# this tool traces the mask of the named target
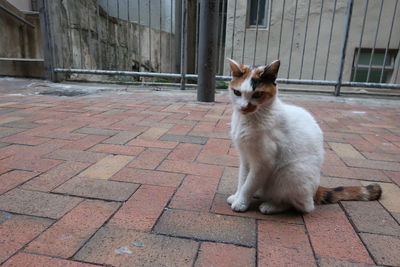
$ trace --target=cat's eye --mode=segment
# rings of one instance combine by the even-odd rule
[[[255,92],[252,96],[252,98],[257,99],[258,99],[264,96],[265,93],[260,91]]]
[[[232,89],[234,94],[237,96],[241,96],[241,92],[237,90],[233,89]]]

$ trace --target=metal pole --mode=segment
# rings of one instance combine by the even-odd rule
[[[198,101],[207,102],[213,102],[215,99],[215,75],[217,58],[216,60],[217,36],[217,12],[218,8],[215,1],[211,0],[201,0],[200,11],[200,21],[199,44],[198,80],[197,99]]]
[[[187,50],[186,48],[187,28],[186,30],[187,24],[187,4],[186,0],[183,0],[181,8],[182,8],[181,13],[181,59],[180,63],[181,77],[181,90],[185,90],[186,78],[186,54]]]
[[[346,53],[347,46],[350,27],[353,5],[353,0],[348,0],[347,8],[346,13],[346,21],[345,28],[343,34],[341,49],[341,59],[338,71],[337,82],[335,89],[334,95],[339,97],[340,93],[340,90],[342,82],[344,64]]]

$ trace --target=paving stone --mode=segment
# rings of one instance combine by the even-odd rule
[[[219,180],[214,178],[197,176],[187,176],[175,194],[169,206],[172,208],[207,212],[210,209]]]
[[[136,156],[140,154],[140,153],[144,151],[144,147],[135,147],[122,145],[104,144],[98,144],[90,149],[90,151],[95,152],[100,152],[114,154],[123,155]]]
[[[366,202],[358,201],[343,201],[342,204],[348,214],[350,219],[356,227],[357,231],[364,232],[400,236],[400,226],[380,204],[376,201],[370,201]]]
[[[128,267],[135,266],[192,266],[199,246],[197,242],[189,240],[137,232],[131,230],[114,227],[102,227],[91,239],[77,254],[73,259],[101,264],[107,264],[115,266],[124,266]]]
[[[94,267],[99,265],[88,264],[80,262],[55,258],[39,255],[24,253],[18,253],[2,265],[4,267],[15,267],[24,266],[28,263],[34,264],[33,266],[37,267],[41,266],[62,267]]]
[[[42,254],[67,258],[72,257],[80,248],[104,223],[117,209],[120,204],[111,202],[107,202],[95,200],[86,200],[82,202],[42,234],[35,240],[29,244],[26,250]],[[62,246],[60,243],[62,240]]]
[[[229,140],[223,139],[209,138],[206,144],[203,149],[203,152],[208,153],[224,155],[227,155],[229,150],[231,146],[231,141]]]
[[[178,160],[193,161],[196,159],[202,148],[202,145],[181,143],[168,155],[168,159],[174,160]]]
[[[0,141],[3,142],[15,144],[30,145],[37,145],[50,141],[50,139],[46,138],[31,136],[24,134],[15,134],[17,135],[13,135],[6,137],[2,138]]]
[[[100,135],[108,136],[112,136],[118,133],[120,131],[105,129],[97,128],[83,127],[79,129],[74,131],[74,132],[83,134]]]
[[[327,205],[317,206],[316,210],[308,214],[304,215],[304,220],[310,237],[311,243],[316,255],[319,257],[325,257],[371,264],[373,263],[366,249],[353,229],[345,214],[336,203],[331,205]]]
[[[53,192],[61,193],[76,196],[94,198],[107,200],[120,201],[124,201],[128,199],[136,190],[140,186],[137,184],[125,183],[105,180],[76,177],[74,177],[52,191]]]
[[[25,245],[37,236],[48,227],[52,224],[52,220],[41,218],[30,217],[30,216],[17,215],[11,217],[11,218],[0,224],[0,264],[6,260]]]
[[[24,170],[29,171],[40,172],[44,172],[61,163],[63,162],[59,160],[47,159],[38,159],[40,158],[32,159],[22,159],[16,156],[12,156],[7,158],[0,160],[0,168],[7,168]]]
[[[7,127],[2,127],[5,125],[1,125],[0,128],[0,138],[1,138],[16,134],[21,132],[25,130],[24,129],[20,129]],[[0,142],[4,142],[6,141],[2,141]]]
[[[128,143],[128,145],[135,146],[145,147],[156,148],[161,148],[172,149],[176,147],[179,143],[177,142],[164,141],[154,140],[138,139],[134,139]]]
[[[67,162],[60,164],[46,172],[33,179],[22,185],[22,188],[26,189],[44,191],[50,191],[63,183],[72,177],[76,175],[86,168],[91,165],[89,163],[73,162]]]
[[[141,231],[150,231],[153,227],[163,210],[169,200],[174,192],[174,188],[166,187],[143,185],[128,199],[121,208],[112,218],[109,223],[109,225],[127,229],[131,229]]]
[[[196,136],[182,135],[169,134],[165,134],[159,138],[159,140],[166,141],[174,141],[182,143],[199,144],[204,144],[207,142],[208,138]]]
[[[70,143],[62,147],[63,149],[74,150],[82,150],[82,151],[90,148],[99,143],[107,138],[107,136],[97,135],[88,135],[80,139]]]
[[[400,163],[396,162],[377,161],[364,159],[343,158],[344,162],[349,166],[354,167],[372,169],[382,170],[395,171],[400,171]]]
[[[340,260],[331,258],[322,258],[318,259],[318,265],[321,267],[375,267],[378,265],[373,264],[369,264],[354,262],[344,260]]]
[[[350,144],[328,142],[328,143],[330,146],[336,153],[339,157],[344,158],[350,158],[361,159],[365,159],[365,157],[359,152]]]
[[[255,233],[256,229],[255,220],[251,219],[231,216],[226,216],[214,214],[170,209],[165,211],[157,223],[154,229],[154,232],[172,236],[192,238],[203,240],[230,243],[238,245],[242,245],[250,247],[254,247],[256,242],[256,237]]]
[[[103,142],[103,143],[110,144],[118,145],[122,145],[128,142],[138,136],[138,135],[142,133],[140,132],[122,131],[104,141]]]
[[[148,169],[152,170],[156,168],[167,156],[170,152],[170,150],[152,148],[148,148],[144,151],[129,164],[128,167],[133,168]]]
[[[322,174],[326,176],[338,177],[345,178],[349,178],[365,180],[390,182],[390,179],[386,176],[382,170],[367,169],[359,168],[344,167],[336,166],[324,166],[322,169]]]
[[[47,193],[24,190],[18,189],[16,188],[0,196],[0,209],[6,211],[17,213],[50,218],[55,219],[59,219],[66,213],[83,200],[79,198],[57,195]]]
[[[352,179],[333,177],[328,177],[322,176],[320,182],[320,184],[321,186],[333,188],[341,186],[362,186],[361,181],[361,180]],[[368,182],[369,184],[372,182]]]
[[[244,212],[234,212],[226,201],[229,195],[225,195],[216,193],[214,198],[213,205],[212,203],[211,211],[217,214],[222,214],[227,215],[244,217],[257,219],[262,220],[270,220],[274,221],[291,223],[296,224],[304,224],[301,214],[293,210],[278,214],[268,215],[263,214],[259,211],[258,206],[262,203],[259,201],[254,201],[250,206],[248,211]]]
[[[220,166],[189,162],[176,160],[164,160],[162,164],[157,168],[158,170],[189,174],[202,176],[213,177],[220,177],[222,173],[223,168]]]
[[[12,121],[14,122],[9,122],[2,125],[2,126],[7,127],[15,128],[30,129],[40,126],[40,124],[32,122],[26,121]]]
[[[79,177],[96,179],[108,179],[124,167],[134,158],[130,156],[114,155],[110,155],[100,160],[96,163],[78,175]]]
[[[10,145],[7,143],[0,143],[0,148],[5,147]]]
[[[391,180],[399,186],[400,186],[400,172],[393,172],[385,171],[385,174],[390,177]]]
[[[68,161],[72,161],[90,163],[94,163],[104,158],[109,155],[104,153],[100,153],[85,151],[75,150],[59,149],[45,156],[48,158],[53,159],[65,160]]]
[[[197,267],[219,266],[240,267],[255,267],[255,248],[246,248],[228,244],[205,242],[203,242],[200,247],[198,257],[194,266]]]
[[[239,169],[235,167],[225,167],[219,184],[217,189],[218,193],[225,194],[233,194],[235,193],[237,188],[238,178]]]
[[[362,239],[365,243],[378,265],[400,266],[400,238],[398,237],[387,236],[381,235],[362,233],[360,235]]]
[[[158,139],[165,134],[168,130],[169,129],[154,127],[152,127],[150,128],[144,132],[140,134],[137,138],[138,139],[152,140],[156,140]],[[167,139],[166,141],[168,141]]]
[[[379,201],[389,212],[396,212],[400,213],[400,189],[397,185],[388,183],[378,183],[382,188],[382,195]],[[363,185],[366,186],[370,183],[367,182],[362,182]]]
[[[198,156],[197,161],[202,163],[215,164],[219,165],[228,166],[238,167],[239,165],[239,160],[237,156],[223,155],[203,152]]]
[[[141,184],[156,185],[163,186],[178,187],[183,179],[184,175],[182,174],[165,172],[159,171],[145,170],[130,168],[124,168],[114,175],[111,179],[117,181],[128,182]]]
[[[0,175],[0,194],[2,194],[14,188],[20,184],[28,180],[37,175],[39,174],[35,172],[24,171],[14,170],[12,171],[2,175]]]
[[[314,257],[312,249],[307,236],[305,227],[302,225],[296,225],[279,222],[265,221],[261,221],[258,225],[258,262],[259,266],[317,266]]]

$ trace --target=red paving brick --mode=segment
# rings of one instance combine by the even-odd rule
[[[166,187],[143,185],[128,199],[120,209],[112,218],[109,223],[109,225],[127,229],[131,229],[141,231],[150,231],[154,225],[174,191],[174,188]]]
[[[312,112],[324,131],[326,152],[322,172],[321,185],[329,187],[363,185],[376,181],[383,187],[383,194],[379,202],[345,202],[341,204],[319,206],[311,213],[303,216],[294,211],[273,215],[263,215],[258,210],[259,201],[255,201],[246,213],[233,212],[225,199],[236,190],[238,170],[238,151],[232,144],[229,134],[232,109],[226,94],[216,94],[217,103],[209,104],[196,103],[194,92],[184,91],[163,92],[130,90],[122,95],[111,91],[71,98],[37,95],[35,83],[43,90],[49,90],[55,85],[29,80],[0,80],[0,106],[3,112],[0,116],[0,263],[6,261],[6,266],[86,266],[108,264],[115,266],[159,265],[180,266],[314,266],[348,266],[399,265],[400,209],[400,109],[393,101],[368,99],[347,101],[325,96],[280,95],[290,102],[304,107]],[[4,93],[10,90],[28,92],[29,96],[15,96]]]
[[[258,262],[259,266],[317,266],[314,257],[312,249],[307,236],[305,227],[302,225],[289,224],[280,222],[263,221],[258,223]]]
[[[26,250],[38,253],[66,258],[73,256],[84,243],[92,234],[96,232],[98,228],[102,226],[107,219],[114,213],[119,206],[118,203],[105,202],[96,200],[87,200],[81,203],[53,225],[37,239],[30,243]],[[61,240],[62,242],[62,246],[59,245]]]

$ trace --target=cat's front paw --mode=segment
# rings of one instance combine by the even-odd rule
[[[235,203],[236,197],[237,199],[236,195],[237,194],[234,194],[230,196],[227,198],[227,203],[231,205],[234,201]]]
[[[231,205],[231,209],[234,211],[239,212],[243,212],[247,210],[249,206],[249,203],[248,203],[244,201],[239,200],[235,200]]]

